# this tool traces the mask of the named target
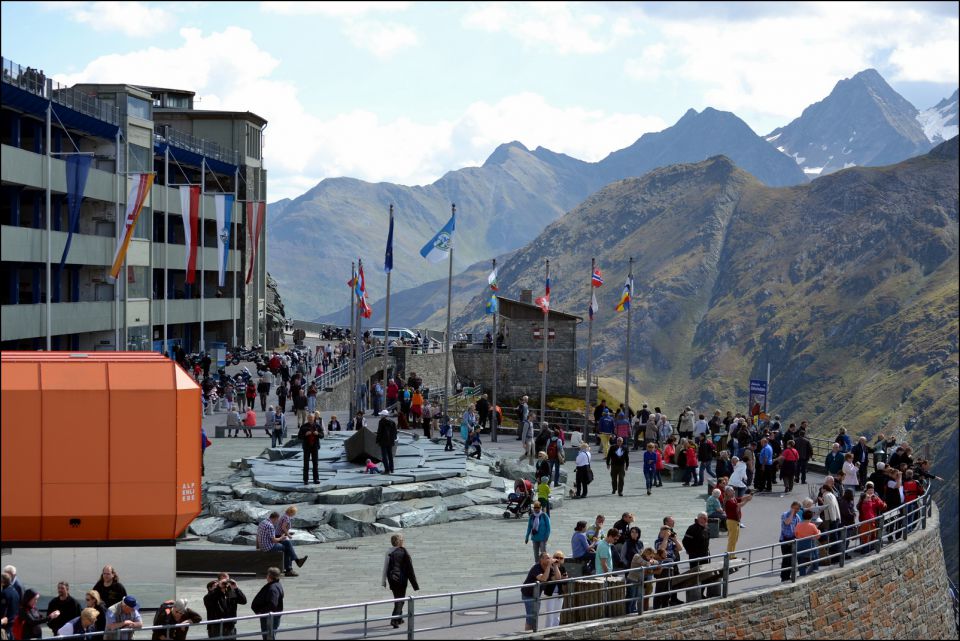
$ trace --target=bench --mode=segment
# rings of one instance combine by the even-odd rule
[[[214,575],[223,571],[231,573],[254,573],[258,576],[265,576],[269,567],[283,568],[283,552],[279,550],[272,552],[260,551],[246,547],[227,544],[216,546],[178,547],[176,551],[176,573],[187,573],[208,572]]]
[[[668,479],[675,482],[682,482],[682,475],[677,465],[672,463],[664,463],[664,469],[660,471],[661,479],[663,480]]]

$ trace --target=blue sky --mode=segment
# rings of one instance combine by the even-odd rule
[[[796,118],[806,106],[826,96],[837,81],[872,66],[920,110],[951,94],[958,84],[958,3],[482,3],[326,2],[216,3],[2,2],[2,56],[41,69],[63,82],[124,82],[196,90],[200,108],[250,109],[268,119],[265,154],[271,171],[270,200],[297,196],[326,177],[339,176],[413,184],[428,184],[450,170],[481,163],[499,143],[515,140],[593,161],[630,144],[642,134],[672,125],[689,107],[732,110],[761,135]]]

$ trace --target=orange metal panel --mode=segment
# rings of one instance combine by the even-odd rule
[[[179,536],[201,510],[201,425],[202,420],[200,391],[195,382],[179,367],[175,367],[177,393],[177,480],[178,492],[176,510],[175,536]]]
[[[107,540],[108,508],[108,483],[102,483],[62,483],[44,484],[43,493],[43,541],[68,541]]]
[[[2,390],[0,447],[4,460],[0,470],[0,514],[2,518],[2,528],[0,532],[4,541],[22,541],[39,540],[41,529],[41,426],[42,408],[38,365],[34,363],[4,363],[0,369],[0,386]]]
[[[176,487],[172,482],[151,482],[146,477],[140,482],[112,483],[110,489],[110,512],[109,539],[172,539],[175,520],[174,506]]]
[[[44,484],[80,482],[105,484],[109,482],[109,455],[108,446],[110,401],[106,383],[105,367],[104,363],[78,362],[45,362],[40,364],[40,382],[42,387],[43,417],[42,467]]]

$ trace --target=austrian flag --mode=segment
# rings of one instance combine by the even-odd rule
[[[549,312],[550,306],[550,282],[549,277],[546,280],[545,291],[545,295],[536,299],[535,304],[542,309],[545,314]]]

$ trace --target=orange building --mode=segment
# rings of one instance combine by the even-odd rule
[[[0,468],[0,537],[3,543],[118,542],[170,541],[178,537],[201,510],[201,390],[191,377],[170,359],[150,352],[1,352],[0,359],[3,464]]]

